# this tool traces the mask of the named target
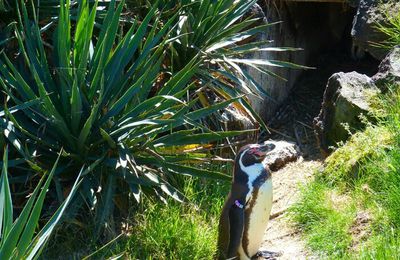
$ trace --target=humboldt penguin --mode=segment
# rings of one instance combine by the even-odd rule
[[[270,144],[252,144],[242,147],[236,155],[231,190],[224,204],[220,218],[217,251],[217,257],[219,260],[234,259],[246,260],[256,256],[260,253],[259,250],[263,240],[263,235],[266,229],[268,223],[273,200],[272,195],[272,184],[270,171],[263,161],[267,153],[275,148],[276,145]]]

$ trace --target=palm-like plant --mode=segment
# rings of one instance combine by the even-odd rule
[[[203,86],[204,82],[193,80],[202,63],[201,55],[195,55],[179,71],[169,72],[165,67],[166,46],[177,40],[173,32],[179,19],[176,15],[161,23],[157,17],[157,7],[152,7],[141,21],[136,20],[121,27],[121,14],[124,3],[116,4],[114,0],[110,2],[108,11],[101,25],[95,22],[97,5],[90,6],[88,1],[81,1],[77,14],[77,22],[72,24],[70,16],[70,1],[60,0],[58,23],[52,41],[44,45],[40,27],[35,16],[31,20],[24,5],[21,6],[18,29],[14,31],[20,47],[20,54],[16,63],[3,53],[0,63],[0,83],[14,105],[20,106],[29,103],[29,108],[13,113],[5,106],[6,113],[0,122],[4,128],[8,128],[7,138],[27,161],[34,167],[48,169],[48,163],[57,157],[56,151],[63,149],[55,181],[60,193],[75,175],[76,170],[85,165],[89,165],[81,185],[81,194],[85,201],[80,201],[81,205],[88,205],[95,210],[98,222],[104,223],[112,213],[116,194],[126,194],[127,189],[138,200],[142,191],[152,192],[162,198],[165,194],[181,200],[182,196],[170,183],[177,174],[223,179],[230,179],[227,175],[206,169],[210,155],[207,151],[210,142],[214,142],[243,133],[239,131],[213,132],[199,124],[199,120],[225,107],[240,98],[229,99],[197,110],[192,109],[199,103],[193,90]],[[123,200],[116,204],[124,208]]]
[[[38,225],[41,211],[43,206],[47,191],[49,187],[57,165],[57,160],[50,173],[43,176],[28,200],[18,218],[14,222],[13,215],[13,207],[8,176],[8,149],[5,148],[2,162],[2,170],[0,182],[0,259],[34,259],[39,255],[53,231],[55,227],[60,221],[63,214],[75,193],[78,186],[79,177],[72,187],[71,191],[66,199],[52,216],[44,227],[35,235],[35,231]]]
[[[277,23],[265,23],[261,17],[256,17],[251,9],[256,4],[257,0],[222,0],[218,1],[208,0],[193,1],[189,0],[181,1],[152,0],[148,1],[128,1],[128,6],[134,12],[142,13],[153,6],[158,6],[162,13],[160,19],[165,20],[179,12],[179,22],[172,34],[178,38],[168,45],[167,56],[172,71],[180,70],[197,55],[201,61],[199,68],[195,74],[196,78],[206,83],[207,88],[217,95],[224,98],[242,95],[252,95],[261,98],[272,98],[256,80],[255,81],[246,68],[250,67],[262,73],[283,79],[272,71],[269,67],[282,67],[298,69],[303,69],[307,67],[283,61],[249,58],[250,54],[257,52],[297,51],[299,48],[283,47],[271,47],[272,41],[260,41],[254,42],[255,36],[260,33],[266,33],[268,28]],[[248,99],[244,98],[233,105],[266,130],[265,125],[249,104]],[[207,105],[213,102],[207,99],[204,90],[197,93],[203,105]]]

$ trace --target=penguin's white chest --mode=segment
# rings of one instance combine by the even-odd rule
[[[257,189],[253,189],[249,192],[246,206],[245,215],[245,227],[241,245],[239,249],[240,260],[249,259],[257,253],[262,244],[265,231],[268,223],[273,201],[272,182],[271,178],[269,178]]]

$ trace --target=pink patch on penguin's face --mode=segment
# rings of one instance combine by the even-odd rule
[[[265,155],[265,152],[259,150],[258,147],[254,147],[250,149],[249,152],[251,154],[253,154],[259,157],[261,157]]]

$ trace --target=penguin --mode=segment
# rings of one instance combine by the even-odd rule
[[[262,163],[267,153],[275,148],[274,144],[268,143],[266,144],[252,144],[242,147],[237,154],[235,160],[232,185],[222,210],[219,222],[217,253],[217,259],[222,260],[230,259],[247,260],[260,255],[259,249],[263,240],[263,235],[265,231],[269,220],[273,199],[271,173],[267,166]]]

